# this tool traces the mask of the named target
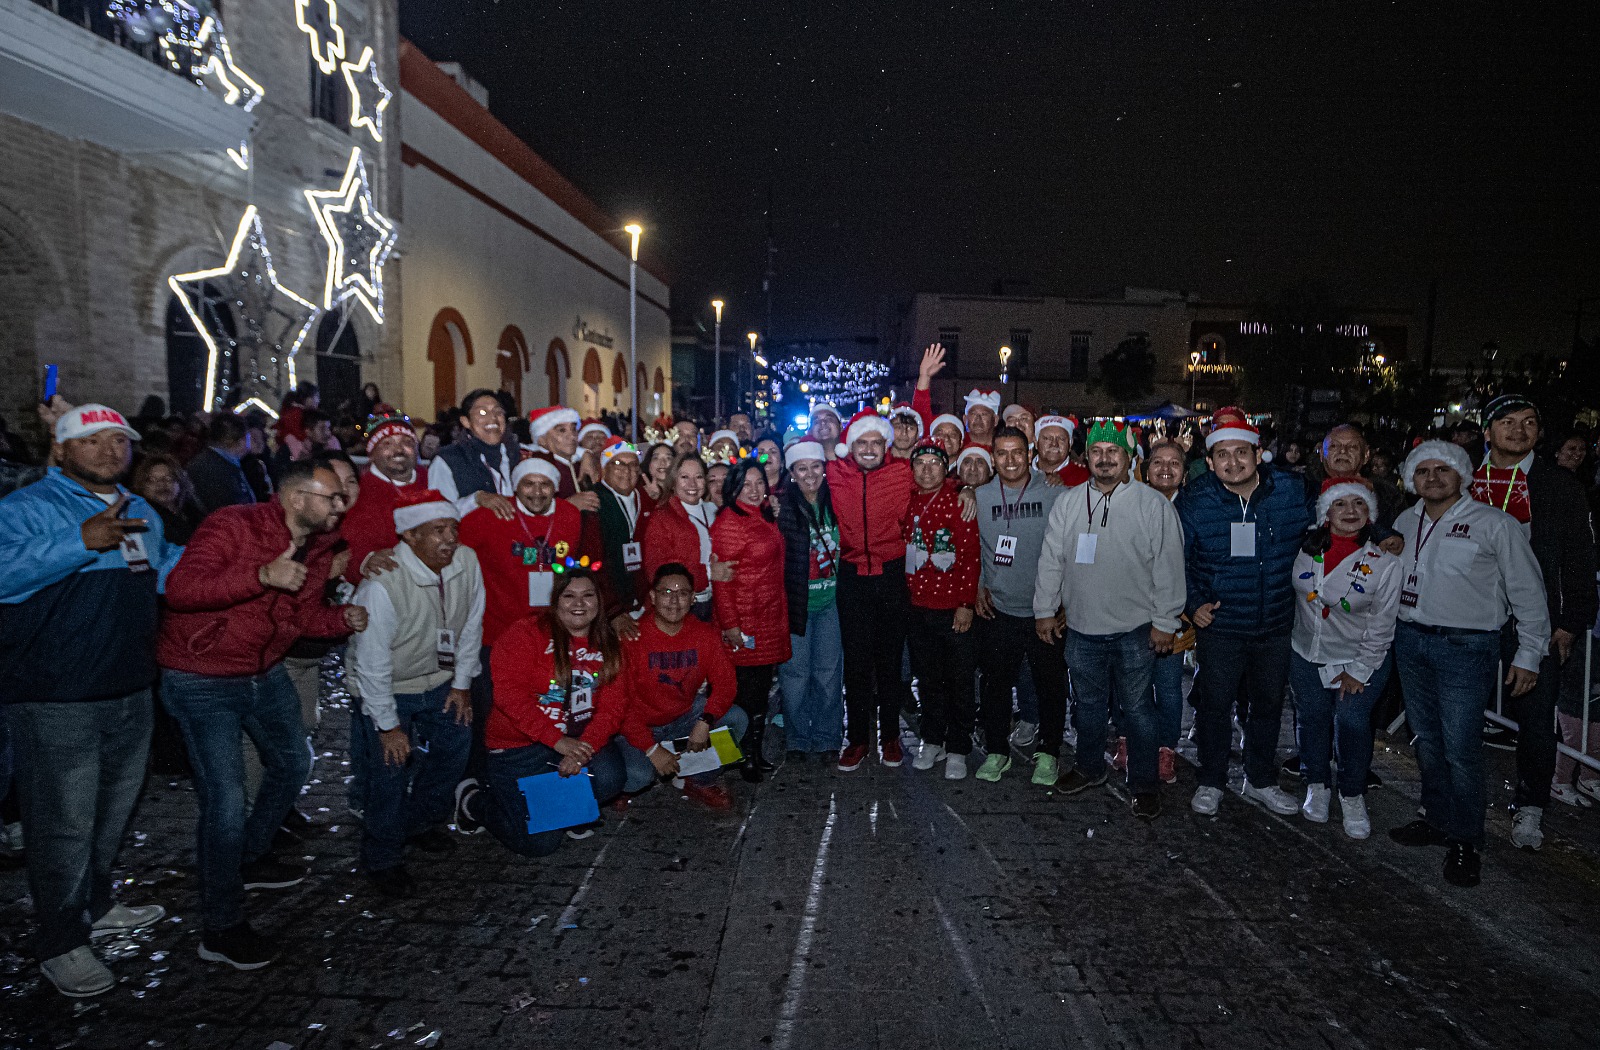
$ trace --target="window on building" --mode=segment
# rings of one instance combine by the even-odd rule
[[[1012,350],[1010,362],[1010,372],[1019,378],[1028,378],[1028,371],[1029,353],[1031,341],[1031,330],[1014,328],[1010,330],[1009,345]]]
[[[957,374],[956,366],[959,354],[960,336],[960,327],[945,328],[941,327],[939,331],[938,341],[944,348],[946,352],[946,363],[952,375]]]
[[[1092,333],[1084,331],[1070,333],[1069,381],[1078,382],[1086,382],[1089,377],[1090,352]]]
[[[351,103],[348,86],[342,74],[325,75],[319,67],[314,56],[308,55],[310,78],[310,111],[313,117],[320,119],[348,132],[351,113]]]

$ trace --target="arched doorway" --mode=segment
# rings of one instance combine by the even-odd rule
[[[175,294],[168,299],[165,320],[169,413],[185,416],[214,407],[205,403],[205,386],[211,348],[194,325],[189,314]],[[215,389],[225,407],[239,402],[239,360],[232,343],[237,335],[236,321],[225,295],[212,282],[203,282],[192,290],[198,298],[200,316],[217,347]]]
[[[467,365],[475,363],[469,330],[463,316],[455,308],[445,307],[434,316],[428,339],[428,358],[433,366],[435,412],[455,407],[459,396],[457,386],[457,356],[462,355]]]
[[[497,349],[497,366],[500,377],[500,388],[511,393],[520,411],[526,412],[527,408],[523,401],[523,377],[529,367],[529,352],[526,340],[520,329],[513,325],[505,328],[501,334]]]
[[[361,383],[359,341],[348,309],[342,309],[334,313],[326,314],[319,324],[316,337],[316,382],[319,388],[320,402],[324,409],[338,415],[354,412],[360,400]],[[364,425],[366,420],[356,420]]]
[[[545,362],[545,372],[548,382],[548,404],[553,406],[564,403],[566,383],[571,374],[570,362],[564,342],[559,338],[553,338],[548,345]]]
[[[600,407],[600,387],[605,378],[598,352],[591,346],[585,354],[583,369],[583,403],[581,415],[586,418],[598,416]]]
[[[614,358],[611,383],[612,387],[613,411],[623,411],[628,402],[627,391],[627,369],[625,360],[619,351]]]

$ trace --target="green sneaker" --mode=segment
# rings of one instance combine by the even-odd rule
[[[1012,760],[1009,755],[999,754],[989,754],[975,775],[977,779],[993,783],[999,781],[1001,777],[1012,765]]]
[[[1034,768],[1031,780],[1033,784],[1044,787],[1052,787],[1056,785],[1059,777],[1058,759],[1054,756],[1044,753],[1037,753],[1033,756]]]

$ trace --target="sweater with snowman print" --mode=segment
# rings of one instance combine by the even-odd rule
[[[976,521],[963,521],[958,495],[961,484],[951,478],[939,489],[931,493],[913,491],[902,529],[906,547],[906,570],[912,606],[923,609],[952,610],[974,604],[980,564],[980,542]]]

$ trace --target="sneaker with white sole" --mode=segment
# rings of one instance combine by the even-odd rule
[[[930,771],[936,763],[946,757],[946,750],[942,745],[932,744],[924,742],[920,746],[917,756],[913,763],[913,769],[920,771]]]
[[[1035,723],[1019,720],[1015,725],[1009,739],[1010,745],[1019,751],[1025,753],[1034,746],[1037,740],[1039,726]]]
[[[967,755],[949,754],[947,758],[943,777],[947,780],[963,780],[968,776]]]
[[[1371,835],[1371,824],[1363,796],[1347,797],[1340,795],[1340,802],[1344,834],[1354,840],[1365,840]]]
[[[1300,807],[1301,813],[1307,820],[1318,823],[1326,823],[1329,817],[1331,790],[1327,785],[1311,784],[1307,786],[1305,799]]]
[[[1002,775],[1012,766],[1012,761],[1009,755],[994,753],[986,756],[976,775],[979,780],[994,783],[998,783]]]
[[[1275,784],[1264,788],[1257,788],[1246,781],[1241,792],[1244,798],[1261,804],[1275,814],[1287,816],[1297,813],[1300,809],[1300,805],[1294,798]]]
[[[1206,816],[1215,816],[1218,811],[1223,794],[1221,789],[1213,787],[1202,786],[1196,790],[1191,800],[1191,809],[1196,813]]]
[[[161,920],[166,914],[164,907],[157,905],[131,907],[117,902],[102,917],[94,921],[91,927],[91,938],[98,938],[143,929]]]
[[[1543,807],[1523,806],[1517,809],[1513,815],[1511,838],[1512,844],[1519,848],[1531,851],[1537,851],[1542,847],[1544,839],[1541,827]]]
[[[470,836],[482,833],[486,827],[474,811],[476,807],[472,805],[474,798],[483,789],[478,778],[468,777],[457,783],[454,795],[454,805],[453,822],[459,834]]]
[[[1592,807],[1594,803],[1589,795],[1578,791],[1573,785],[1553,783],[1550,792],[1551,799],[1574,808],[1585,809]]]
[[[84,998],[102,994],[115,986],[115,979],[111,973],[96,957],[86,944],[69,952],[56,956],[41,963],[41,971],[51,982],[61,994],[75,998]]]
[[[1587,779],[1580,777],[1576,784],[1576,790],[1600,803],[1600,779]]]

